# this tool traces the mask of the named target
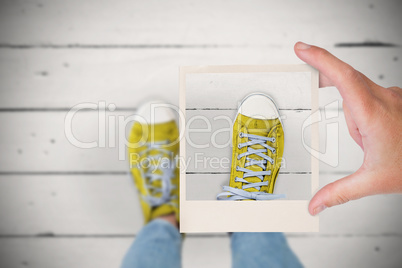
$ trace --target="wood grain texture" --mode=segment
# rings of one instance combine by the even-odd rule
[[[99,134],[104,132],[99,125],[97,112],[87,111],[77,112],[72,121],[72,132],[76,140],[87,143],[92,142],[98,142],[98,147],[86,149],[79,148],[72,144],[65,134],[65,122],[66,112],[6,112],[0,113],[0,124],[5,125],[0,141],[0,148],[3,152],[0,156],[0,171],[5,172],[47,172],[51,171],[64,172],[127,172],[128,167],[125,150],[124,136],[132,123],[122,124],[118,124],[118,116],[122,116],[123,120],[134,112],[110,112],[106,114],[107,122],[105,126],[109,126],[110,117],[114,117],[116,122],[115,127],[111,126],[118,133],[123,133],[119,141],[116,137],[114,146],[109,137],[109,133],[105,132],[106,142],[104,147],[100,147]],[[321,147],[325,153],[324,144],[339,141],[339,164],[335,168],[320,162],[322,171],[329,172],[354,171],[360,166],[362,159],[362,151],[349,136],[342,111],[337,119],[323,120],[321,126]],[[309,170],[310,156],[301,143],[301,125],[308,112],[286,111],[282,113],[288,117],[284,120],[286,140],[285,150],[286,168],[284,164],[282,171],[292,172],[299,171],[305,172]],[[222,149],[217,148],[197,149],[189,147],[188,156],[194,155],[194,161],[190,162],[188,172],[229,172],[227,163],[222,168],[211,165],[204,166],[199,164],[195,166],[195,154],[200,153],[207,157],[225,158],[229,162],[231,157],[231,150],[230,146]],[[189,116],[204,115],[208,118],[223,115],[234,118],[234,111],[188,111]],[[215,130],[229,127],[229,123],[224,120],[211,120],[211,128]],[[216,135],[216,142],[220,145],[227,143],[230,135],[227,131]],[[337,132],[326,133],[326,123],[339,123],[339,138]],[[193,142],[200,144],[211,141],[212,132],[203,134]],[[309,128],[307,128],[305,135],[306,144],[309,145]],[[194,127],[205,122],[195,122],[190,126]],[[119,159],[119,152],[123,158]]]
[[[261,72],[257,73],[222,73],[190,74],[186,74],[186,107],[193,108],[206,108],[237,109],[242,100],[248,95],[257,92],[261,92],[270,96],[275,102],[279,109],[311,109],[311,74],[308,72]]]
[[[0,256],[5,267],[14,268],[27,266],[35,268],[66,267],[97,267],[101,268],[118,267],[133,238],[87,238],[73,239],[69,238],[51,239],[42,238],[34,239],[0,239]],[[306,267],[316,268],[327,267],[332,268],[343,267],[347,268],[362,267],[388,267],[397,268],[402,260],[399,251],[402,241],[397,237],[341,237],[337,238],[327,237],[298,237],[290,236],[287,241]],[[231,262],[229,237],[187,237],[183,245],[183,267],[231,267]],[[44,252],[52,252],[52,254],[44,254]]]
[[[95,48],[99,45],[109,44],[114,45],[200,45],[245,46],[257,46],[279,47],[289,45],[301,39],[307,40],[325,46],[331,46],[338,42],[360,42],[371,40],[402,44],[399,28],[399,1],[362,0],[356,1],[351,6],[350,1],[325,2],[314,0],[297,3],[290,1],[268,1],[254,0],[246,2],[234,2],[225,0],[215,1],[167,1],[163,3],[156,1],[121,1],[112,3],[107,1],[58,1],[45,0],[39,3],[29,2],[7,2],[2,8],[0,19],[1,43],[22,44],[47,44],[64,45],[85,44]]]
[[[331,267],[329,268],[344,267],[352,268],[355,267],[399,267],[402,259],[399,253],[398,253],[402,243],[402,239],[399,237],[351,237],[333,238],[319,237],[321,238],[289,239],[289,243],[295,252],[300,258],[305,267]]]
[[[101,100],[118,105],[118,114],[127,115],[146,99],[156,97],[177,105],[178,95],[178,65],[287,64],[301,63],[293,53],[294,42],[301,40],[324,47],[365,74],[375,82],[385,86],[401,85],[402,53],[402,37],[400,23],[400,1],[367,0],[326,2],[315,0],[299,2],[254,0],[245,2],[219,1],[93,1],[57,1],[45,0],[40,2],[24,1],[4,1],[0,10],[0,120],[3,129],[0,138],[0,211],[0,258],[3,267],[117,267],[134,236],[143,225],[135,189],[127,175],[127,161],[118,161],[117,148],[78,149],[67,142],[64,132],[65,113],[70,107],[84,102],[97,103]],[[295,235],[289,237],[289,242],[306,267],[399,267],[401,262],[401,214],[395,208],[402,202],[400,194],[364,198],[324,212],[321,217],[321,233],[315,236]],[[184,267],[230,267],[229,237],[188,237],[184,245]],[[349,136],[342,118],[339,125],[340,141],[340,163],[336,169],[322,163],[321,186],[345,175],[359,167],[363,155]],[[77,113],[73,132],[83,141],[94,141],[98,138],[96,112]],[[320,107],[341,98],[335,88],[327,88],[320,91]],[[223,174],[193,174],[188,177],[205,176],[205,180],[222,180]],[[400,47],[367,47],[367,41],[395,44]],[[362,44],[362,47],[335,47],[340,43]],[[330,133],[327,141],[321,140],[322,145],[335,139],[334,133]],[[212,96],[207,94],[200,102],[204,104]],[[322,123],[321,134],[325,132],[326,124]],[[50,237],[36,237],[39,233]],[[9,171],[15,175],[3,175]]]
[[[67,109],[80,103],[86,102],[97,103],[102,100],[114,104],[119,108],[134,108],[147,99],[156,97],[174,104],[178,104],[178,66],[189,65],[267,64],[293,64],[302,62],[294,55],[293,46],[255,49],[222,48],[210,49],[136,49],[132,50],[118,49],[27,49],[23,50],[15,49],[0,49],[0,108],[42,108],[46,109],[63,108]],[[327,49],[365,74],[374,81],[386,86],[402,85],[402,78],[399,71],[402,67],[402,48],[367,48],[355,49],[326,47]],[[218,92],[202,95],[200,100],[203,107],[211,107],[213,103],[217,107],[236,107],[238,99],[233,98],[223,106],[222,95]],[[335,88],[328,88],[320,91],[320,106],[324,106],[329,103],[340,98],[339,94]]]
[[[134,235],[139,231],[143,224],[143,220],[136,189],[128,175],[60,175],[16,176],[11,175],[7,176],[0,176],[0,210],[5,217],[0,217],[0,235],[55,235],[57,240],[59,235],[105,236]],[[345,236],[402,235],[402,220],[401,213],[395,210],[395,205],[402,202],[402,195],[388,195],[370,197],[329,209],[320,216],[320,233],[315,235],[322,236],[334,235]],[[197,181],[190,186],[198,188],[202,183],[205,196],[207,190],[213,193],[220,190],[215,188],[207,189],[204,185],[216,185],[208,183],[212,180],[223,181],[224,175],[218,174],[208,175],[188,175],[188,180]],[[320,175],[320,183],[324,185],[344,175]],[[285,182],[278,179],[278,186]],[[189,192],[195,192],[193,187]],[[294,178],[288,177],[288,181]]]

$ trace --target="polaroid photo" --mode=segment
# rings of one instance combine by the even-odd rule
[[[310,151],[319,151],[318,116],[318,71],[307,65],[257,65],[253,66],[188,66],[180,68],[180,110],[185,119],[180,126],[183,137],[180,142],[180,231],[185,233],[200,232],[319,232],[319,217],[310,215],[307,208],[309,201],[319,186],[319,161]]]

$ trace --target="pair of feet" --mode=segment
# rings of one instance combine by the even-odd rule
[[[180,137],[174,112],[161,102],[149,102],[138,108],[137,119],[133,125],[130,133],[128,146],[130,169],[139,192],[140,200],[144,216],[145,224],[156,218],[164,218],[177,226],[179,222],[179,163],[178,158]],[[233,127],[233,146],[231,172],[229,186],[223,186],[224,192],[217,195],[217,200],[270,200],[284,197],[284,195],[273,194],[276,179],[278,175],[282,158],[284,146],[284,134],[278,110],[272,99],[264,94],[256,93],[248,96],[240,103]]]

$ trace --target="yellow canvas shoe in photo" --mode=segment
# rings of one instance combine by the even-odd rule
[[[241,102],[233,126],[233,141],[232,161],[229,186],[223,186],[223,192],[217,195],[217,200],[271,200],[285,197],[285,194],[273,194],[275,184],[280,168],[284,147],[284,132],[278,110],[273,100],[268,96],[261,93],[256,93],[248,96]]]
[[[179,132],[175,118],[174,112],[170,108],[162,107],[164,104],[160,102],[149,102],[142,105],[138,110],[137,115],[137,119],[133,124],[129,137],[128,152],[131,173],[139,193],[140,202],[143,211],[145,224],[158,217],[174,213],[179,223],[179,171],[177,157],[179,150]]]

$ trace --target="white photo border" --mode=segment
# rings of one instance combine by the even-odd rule
[[[186,200],[186,169],[181,167],[180,172],[180,233],[227,232],[319,232],[319,217],[310,215],[308,211],[309,200],[276,200],[256,202],[206,201]],[[181,66],[179,74],[179,104],[182,115],[186,116],[186,74],[225,73],[302,72],[311,72],[311,122],[318,122],[318,115],[319,105],[318,100],[319,74],[317,70],[307,64],[298,64],[296,65],[244,65],[212,66]],[[311,155],[311,190],[313,195],[319,187],[319,159]],[[318,123],[311,124],[311,148],[319,152],[319,132]],[[185,160],[186,146],[186,141],[184,136],[180,142],[180,158]],[[180,119],[180,128],[185,127]],[[266,215],[260,212],[267,211]]]

